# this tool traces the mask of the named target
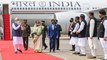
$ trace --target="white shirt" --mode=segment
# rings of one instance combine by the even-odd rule
[[[52,23],[52,28],[54,31],[54,27],[55,27]]]
[[[80,25],[80,27],[78,31],[76,32],[81,32],[84,28],[85,27],[85,23],[82,21]]]
[[[77,32],[77,31],[79,28],[79,23],[76,23],[76,25],[73,31],[73,32]]]
[[[89,36],[92,37],[94,33],[95,22],[92,18],[90,21],[89,33]]]
[[[107,37],[107,20],[105,20],[103,24],[105,29],[104,37]]]

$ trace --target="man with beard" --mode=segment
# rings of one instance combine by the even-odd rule
[[[98,28],[98,35],[103,49],[104,53],[104,59],[102,60],[107,60],[107,18],[105,10],[101,9],[99,12],[99,16],[101,19],[101,21]]]

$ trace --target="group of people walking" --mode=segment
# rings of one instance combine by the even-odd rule
[[[104,59],[102,60],[107,60],[107,19],[105,10],[102,9],[99,11],[100,23],[98,24],[97,20],[94,16],[94,12],[89,12],[88,15],[90,19],[88,23],[86,21],[88,20],[85,20],[85,15],[83,14],[79,15],[81,16],[76,16],[75,19],[75,24],[72,17],[70,21],[71,22],[69,26],[68,33],[68,35],[72,38],[70,39],[70,43],[72,46],[72,50],[70,51],[76,51],[72,54],[75,54],[81,56],[86,56],[86,49],[85,51],[88,42],[89,46],[90,49],[91,55],[86,58],[93,59],[97,58],[96,57],[96,41],[99,39],[101,43],[104,53]]]
[[[50,53],[53,49],[53,52],[55,52],[55,50],[59,50],[59,45],[60,31],[62,31],[62,29],[60,25],[59,25],[57,20],[56,19],[52,19],[51,22],[52,23],[48,26],[45,25],[45,21],[36,21],[34,25],[32,31],[29,25],[27,24],[27,20],[25,20],[21,21],[19,18],[15,18],[15,21],[12,25],[12,30],[13,40],[13,44],[15,52],[16,55],[18,52],[18,51],[22,53],[21,46],[23,46],[25,50],[28,50],[28,47],[29,37],[31,37],[34,45],[34,52],[40,52],[38,53],[42,52],[44,46],[44,49],[48,49],[46,48],[48,47],[45,42],[46,34],[47,34],[50,40],[49,44],[50,46],[50,50],[49,51]]]

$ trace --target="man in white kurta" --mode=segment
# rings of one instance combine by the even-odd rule
[[[13,42],[15,53],[16,55],[18,51],[22,53],[22,50],[19,48],[22,46],[23,42],[22,34],[21,29],[21,24],[19,20],[20,19],[15,18],[15,23],[12,24],[12,32],[13,38]]]
[[[76,23],[75,23],[73,28],[72,35],[70,42],[71,45],[75,45],[75,52],[72,54],[80,54],[80,52],[79,47],[77,43],[78,43],[78,34],[75,33],[78,31],[80,25],[79,22],[79,17],[77,15],[75,18]]]
[[[107,60],[107,18],[105,10],[103,10],[103,9],[99,11],[99,16],[101,19],[101,21],[98,28],[98,35],[103,49],[104,53],[104,59],[102,60]]]
[[[94,13],[93,12],[89,12],[89,16],[90,20],[88,24],[87,32],[88,42],[91,52],[91,55],[86,58],[92,59],[96,58],[96,40],[98,40],[97,35],[97,20],[94,16]]]
[[[85,20],[85,15],[81,14],[80,16],[81,24],[80,22],[80,27],[78,31],[76,33],[80,35],[78,35],[79,39],[78,43],[80,50],[80,55],[78,56],[86,56],[85,48],[86,48],[87,41],[86,32],[87,24]]]

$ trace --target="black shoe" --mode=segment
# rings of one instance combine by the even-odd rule
[[[46,50],[48,47],[47,46],[43,49]]]
[[[79,52],[75,52],[72,54],[81,54]]]
[[[56,52],[54,51],[53,51],[54,53]]]
[[[14,53],[17,54],[17,51]]]
[[[21,54],[22,52],[22,50],[18,49],[17,49]]]
[[[96,59],[96,56],[89,56],[86,58],[91,59]]]
[[[61,49],[57,49],[55,50],[59,50]]]
[[[25,48],[25,51],[29,49]]]
[[[79,56],[86,56],[86,54],[79,54]]]
[[[72,50],[75,51],[75,45],[72,45]]]

